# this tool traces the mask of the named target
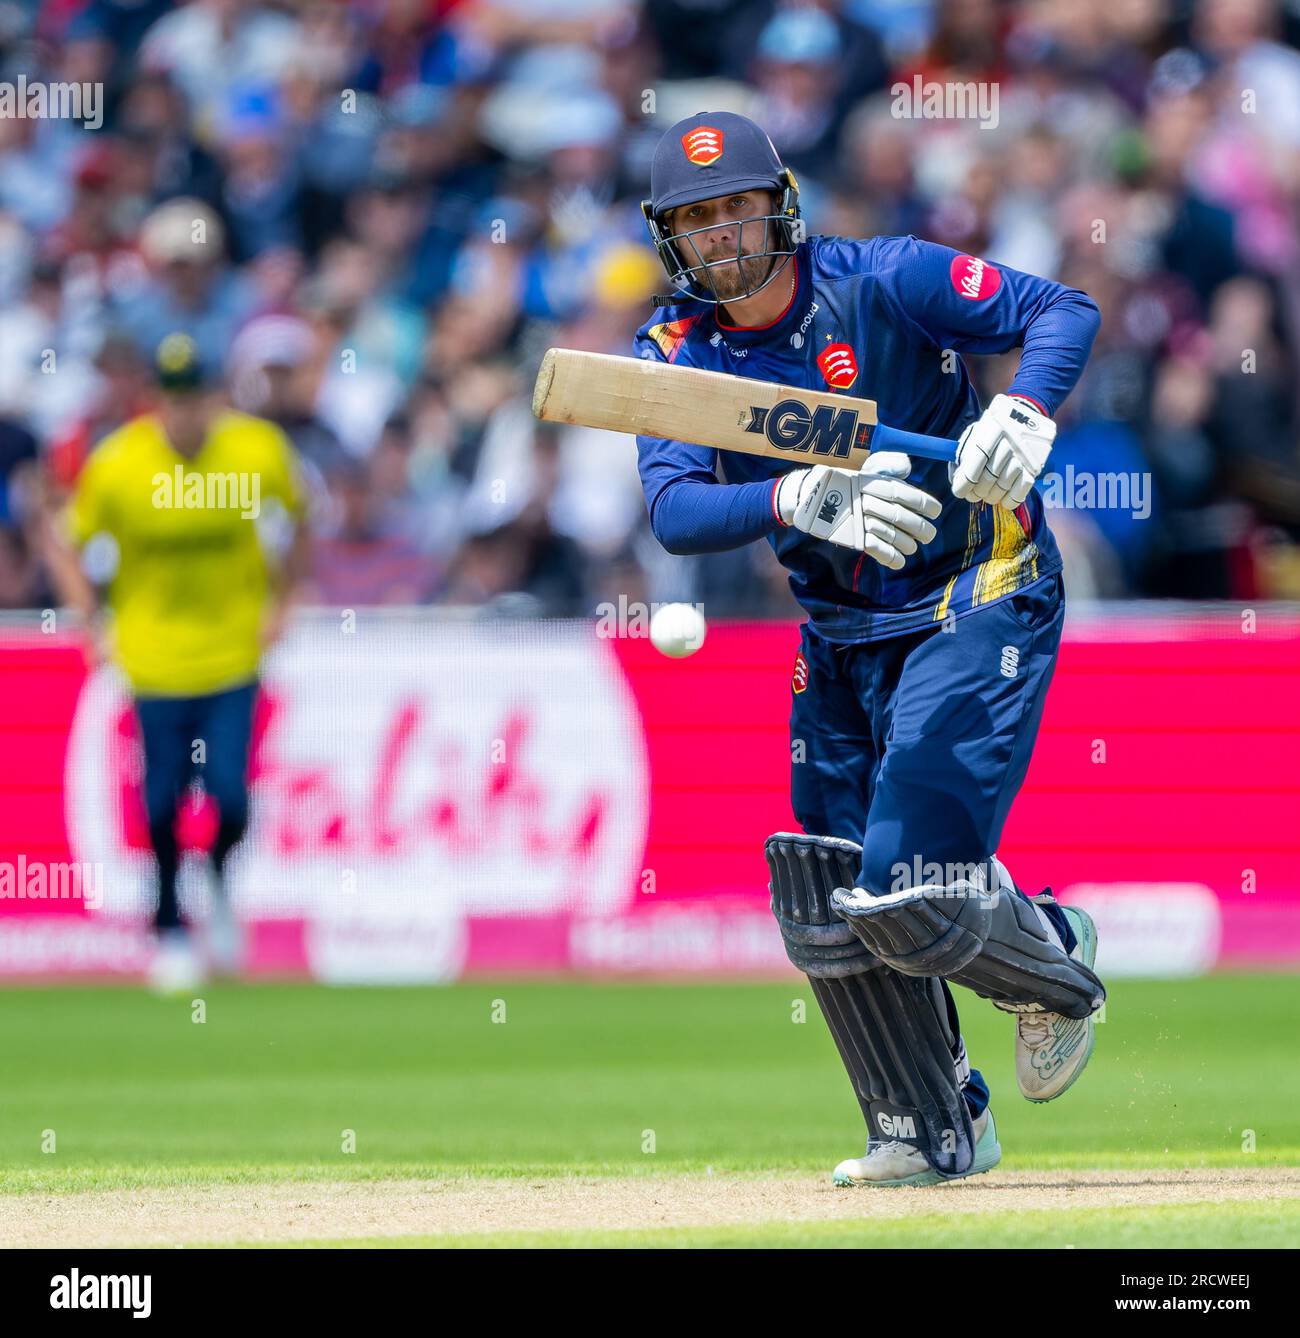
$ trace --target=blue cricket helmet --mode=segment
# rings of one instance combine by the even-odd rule
[[[744,230],[762,224],[763,240],[760,249],[744,253],[752,257],[791,257],[805,235],[794,176],[782,163],[768,135],[754,121],[732,112],[701,112],[676,123],[661,138],[653,156],[651,171],[651,198],[641,205],[658,256],[680,297],[716,304],[719,300],[708,284],[707,269],[730,260],[687,264],[676,244],[710,228],[699,228],[673,234],[667,223],[667,212],[677,207],[716,197],[758,189],[771,189],[778,197],[777,212],[746,220],[739,225],[738,250],[743,249]],[[750,297],[771,282],[785,266],[773,264],[765,280],[738,296]]]

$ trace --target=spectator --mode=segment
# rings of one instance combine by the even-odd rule
[[[433,594],[437,572],[429,557],[410,541],[385,524],[383,494],[376,485],[374,468],[362,461],[342,460],[332,468],[327,480],[331,506],[326,528],[315,548],[306,598],[311,602],[338,608],[391,604],[416,604],[426,602]]]
[[[234,404],[245,411],[271,420],[289,436],[303,462],[318,480],[335,472],[347,456],[336,435],[315,414],[315,396],[318,384],[320,357],[317,334],[308,323],[294,316],[268,315],[252,320],[233,341],[227,362]]]
[[[147,357],[169,332],[181,332],[192,338],[205,365],[221,366],[236,331],[252,310],[252,290],[247,275],[225,264],[225,228],[213,209],[199,200],[181,196],[160,206],[145,219],[140,232],[140,247],[151,274],[141,288],[120,300],[120,321]]]

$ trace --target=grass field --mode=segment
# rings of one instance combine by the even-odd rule
[[[1287,976],[1217,976],[1193,981],[1116,983],[1088,1074],[1059,1102],[1033,1107],[1014,1088],[1011,1020],[967,994],[961,998],[968,1049],[991,1083],[1004,1160],[997,1173],[930,1190],[831,1191],[830,1166],[862,1149],[862,1120],[817,1009],[799,983],[707,986],[515,984],[434,989],[337,990],[299,986],[204,987],[200,1022],[188,998],[166,1001],[130,988],[9,990],[0,994],[0,1243],[754,1244],[867,1245],[887,1226],[891,1244],[1006,1244],[1012,1232],[1077,1244],[1289,1243],[1300,1237],[1300,1089],[1290,1041],[1300,982]]]

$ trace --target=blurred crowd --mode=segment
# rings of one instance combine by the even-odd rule
[[[536,424],[526,398],[540,353],[552,343],[624,354],[663,282],[638,213],[655,138],[677,118],[708,107],[738,110],[759,119],[799,178],[810,231],[856,236],[909,232],[1086,289],[1105,316],[1088,372],[1063,411],[1053,467],[1148,478],[1149,515],[1116,507],[1054,511],[1073,595],[1300,598],[1300,7],[1266,0],[340,0],[0,0],[0,78],[103,84],[103,125],[0,116],[0,607],[42,606],[52,599],[34,532],[37,497],[66,491],[98,439],[150,402],[149,355],[169,330],[189,331],[240,407],[280,422],[300,451],[313,493],[314,565],[308,597],[329,605],[438,602],[542,613],[589,613],[607,599],[702,599],[713,613],[785,614],[794,607],[767,546],[691,560],[663,555],[649,533],[630,440]],[[996,122],[900,117],[892,88],[915,78],[996,88]],[[1012,379],[1003,358],[972,364],[985,396]]]

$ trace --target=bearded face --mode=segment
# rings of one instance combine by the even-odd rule
[[[735,300],[757,289],[767,277],[774,262],[773,256],[753,254],[766,249],[763,235],[757,236],[758,245],[751,249],[742,242],[739,250],[735,247],[721,247],[703,257],[706,262],[722,261],[703,271],[703,279],[720,301]],[[763,224],[757,231],[765,235],[767,225]]]
[[[771,191],[754,190],[680,206],[672,211],[670,225],[676,237],[675,244],[686,268],[722,302],[741,299],[759,288],[768,277],[777,257],[767,253],[770,224],[767,217],[776,207]]]

